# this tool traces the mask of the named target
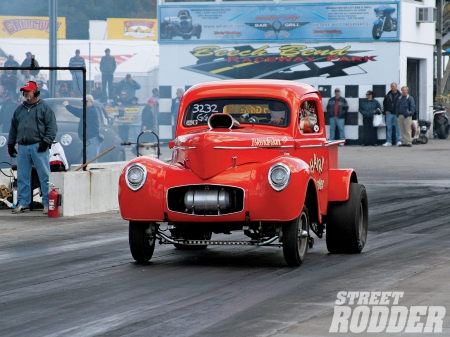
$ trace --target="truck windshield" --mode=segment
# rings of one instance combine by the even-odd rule
[[[241,124],[263,124],[281,127],[285,127],[289,125],[289,108],[287,104],[281,101],[262,99],[230,99],[210,100],[198,101],[191,104],[187,109],[185,113],[183,122],[185,126],[192,126],[207,125],[208,120],[211,115],[217,113],[224,113],[229,114]]]

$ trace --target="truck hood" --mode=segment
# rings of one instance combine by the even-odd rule
[[[234,167],[252,163],[264,162],[279,156],[288,149],[294,147],[294,142],[292,136],[284,132],[277,132],[270,130],[257,130],[250,128],[248,129],[218,129],[198,131],[191,134],[186,134],[178,137],[175,142],[172,164],[181,164],[194,173],[201,179],[208,179],[224,171]]]

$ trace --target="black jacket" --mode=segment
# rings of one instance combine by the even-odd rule
[[[93,106],[86,106],[86,121],[87,119],[86,128],[86,139],[94,138],[95,137],[99,137],[99,123],[97,109]],[[75,116],[81,119],[78,126],[78,135],[82,140],[83,134],[83,109],[75,107],[71,105],[66,105],[66,109]]]
[[[338,113],[337,117],[340,118],[345,118],[345,115],[348,111],[349,107],[347,101],[344,97],[340,96],[338,100]],[[326,109],[329,117],[335,117],[334,115],[334,111],[336,99],[336,97],[333,97],[329,99]]]
[[[114,57],[112,56],[108,56],[110,57],[103,56],[100,63],[100,70],[102,74],[112,74],[115,72],[116,68],[116,62]]]
[[[385,97],[383,101],[383,107],[384,113],[387,111],[394,114],[396,113],[397,99],[399,99],[401,97],[401,93],[398,89],[396,94],[393,93],[391,89]]]
[[[147,130],[152,130],[153,132],[154,124],[155,124],[153,110],[149,105],[148,105],[143,108],[142,113],[141,120],[142,118],[142,127],[145,125]]]

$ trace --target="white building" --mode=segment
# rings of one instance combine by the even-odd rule
[[[231,78],[274,78],[295,80],[312,84],[321,91],[325,105],[337,86],[341,89],[341,93],[349,102],[350,108],[346,118],[346,137],[349,144],[358,144],[361,137],[362,115],[358,112],[360,99],[364,98],[367,90],[373,90],[375,98],[382,104],[383,98],[390,89],[390,83],[395,82],[400,86],[407,85],[416,102],[421,119],[429,119],[428,112],[433,103],[433,56],[435,45],[435,0],[363,1],[242,1],[223,1],[185,2],[160,2],[158,10],[160,54],[159,80],[160,96],[159,132],[162,139],[172,139],[172,127],[171,104],[177,88],[187,88],[200,82]],[[384,23],[385,31],[377,32],[377,12]],[[380,144],[385,137],[385,128],[378,128]]]

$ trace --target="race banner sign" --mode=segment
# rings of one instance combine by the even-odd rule
[[[0,37],[3,38],[49,38],[50,21],[48,17],[37,17],[31,16],[27,17],[23,16],[0,16],[0,26],[1,24]],[[66,39],[66,22],[65,17],[58,17],[57,22],[57,39]]]
[[[306,82],[312,84],[322,83],[325,78],[329,84],[373,84],[375,77],[377,82],[388,83],[396,80],[395,74],[399,72],[398,64],[388,62],[393,56],[399,53],[399,45],[381,41],[380,43],[347,43],[311,44],[307,43],[275,44],[248,44],[226,45],[215,44],[203,45],[163,45],[160,50],[160,56],[171,67],[162,67],[160,71],[161,84],[176,83],[180,78],[190,78],[191,84],[220,79],[280,79]]]
[[[137,19],[115,18],[107,18],[108,35],[108,39],[118,39],[137,40],[135,39],[144,40],[157,40],[157,23],[156,19]]]
[[[172,6],[164,5],[159,7],[159,43],[197,43],[275,42],[296,42],[347,41],[369,42],[378,41],[399,41],[399,2],[362,2],[360,3],[317,3],[250,5],[182,5]]]

